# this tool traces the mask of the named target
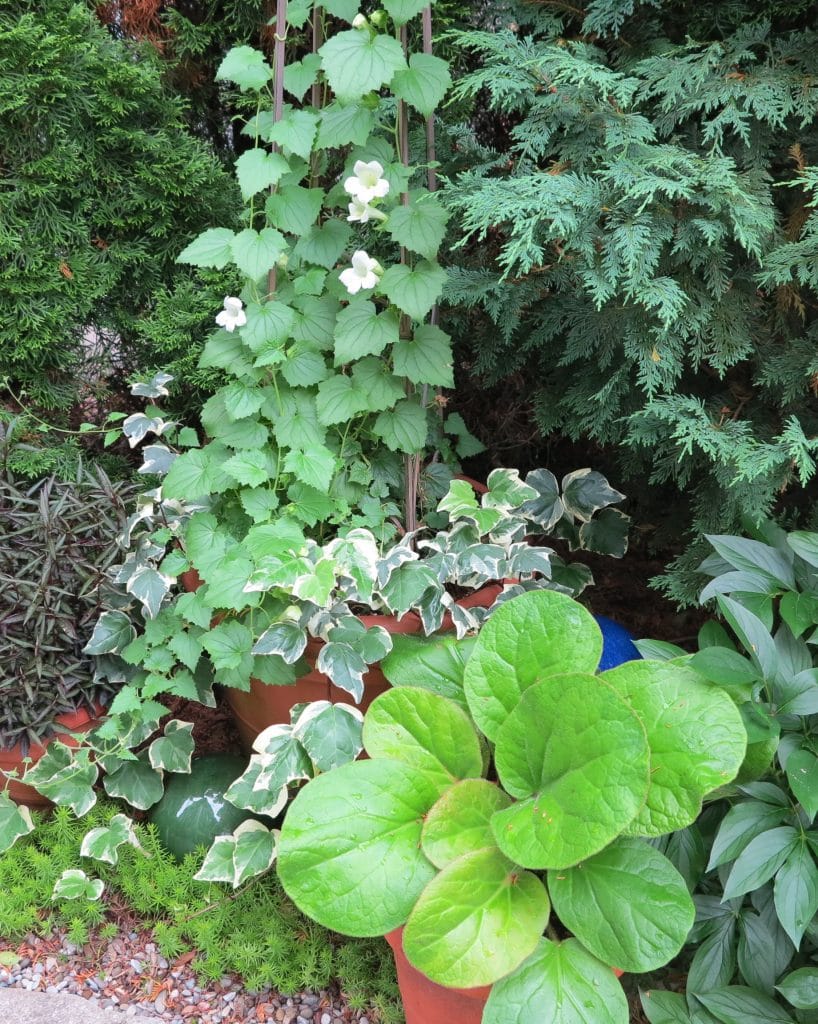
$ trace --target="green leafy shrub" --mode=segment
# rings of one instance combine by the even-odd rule
[[[0,474],[0,702],[0,746],[36,743],[49,733],[57,715],[84,707],[91,708],[100,696],[112,692],[97,679],[96,660],[82,651],[102,610],[128,604],[129,598],[111,584],[106,572],[121,556],[116,537],[124,526],[137,487],[120,482],[112,483],[100,468],[89,470],[78,464],[74,481],[60,482],[51,478],[23,486]]]
[[[283,993],[324,988],[336,977],[350,996],[362,1006],[371,1002],[384,1009],[384,1022],[400,1021],[392,962],[381,942],[344,940],[321,928],[295,909],[272,874],[260,880],[252,887],[235,894],[218,885],[198,882],[193,877],[202,856],[190,854],[181,864],[163,850],[152,825],[135,825],[135,835],[144,852],[130,845],[120,849],[117,864],[100,864],[99,874],[108,889],[117,892],[153,931],[160,953],[169,960],[193,949],[198,953],[192,965],[203,982],[235,971],[252,991],[268,984]],[[87,826],[106,828],[119,809],[108,801],[95,807],[86,821],[78,822],[66,808],[57,808],[50,819],[37,819],[36,830],[0,857],[0,936],[9,941],[33,931],[44,935],[54,927],[65,928],[71,940],[83,944],[92,928],[112,929],[105,900],[59,899],[52,904],[52,891],[63,873],[81,862],[80,850]]]
[[[184,126],[182,103],[162,85],[162,66],[154,49],[114,39],[83,2],[56,0],[45,5],[27,0],[13,0],[0,11],[0,124],[5,140],[0,197],[0,366],[17,394],[24,390],[29,401],[46,408],[67,407],[113,370],[121,372],[132,367],[131,345],[137,320],[149,309],[156,290],[190,273],[173,265],[181,246],[215,216],[227,223],[236,211],[234,187],[215,157]],[[100,365],[88,367],[90,329],[101,343]]]
[[[461,33],[455,38],[481,62],[455,85],[455,97],[489,99],[495,157],[452,177],[442,199],[463,229],[463,245],[450,272],[448,300],[470,312],[461,319],[459,339],[477,373],[494,382],[515,371],[530,386],[516,401],[532,400],[541,431],[613,446],[632,477],[683,491],[689,507],[675,521],[698,531],[736,529],[744,512],[757,519],[783,503],[811,506],[818,430],[816,414],[816,171],[818,148],[818,95],[810,83],[818,37],[805,5],[740,3],[715,7],[668,0],[647,4],[611,2],[593,2],[582,12],[554,13],[551,5],[515,5],[499,31]],[[683,558],[663,585],[673,599],[695,601],[698,547]]]
[[[715,598],[730,632],[712,621],[700,633],[698,653],[683,658],[691,668],[730,693],[742,712],[749,738],[748,752],[737,779],[667,853],[684,872],[694,893],[698,916],[690,938],[686,995],[652,991],[642,1001],[651,1022],[708,1020],[811,1021],[818,1006],[818,797],[818,661],[814,652],[818,631],[818,534],[801,531],[787,533],[768,521],[752,537],[710,536],[715,553],[700,566],[712,578],[702,592],[703,601]],[[667,647],[664,654],[684,654]]]

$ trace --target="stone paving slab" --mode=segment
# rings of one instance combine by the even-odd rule
[[[18,989],[0,989],[0,1024],[123,1024],[144,1021],[146,1017],[109,1008],[100,1008],[94,1002],[75,995],[65,994],[49,994]]]

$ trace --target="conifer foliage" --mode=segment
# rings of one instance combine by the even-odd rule
[[[696,5],[675,0],[595,0],[578,13],[567,5],[515,5],[495,30],[458,33],[457,42],[477,56],[478,68],[459,80],[459,97],[487,99],[496,119],[510,125],[510,151],[450,179],[445,199],[465,231],[448,298],[473,308],[467,326],[477,372],[496,380],[516,368],[529,370],[540,429],[619,446],[626,466],[652,483],[670,481],[687,493],[696,529],[731,529],[742,513],[756,517],[774,508],[781,495],[800,501],[814,474],[818,443],[818,271],[818,86],[814,77],[817,37],[806,2]],[[677,599],[694,593],[684,566],[698,562],[695,552],[665,582]]]

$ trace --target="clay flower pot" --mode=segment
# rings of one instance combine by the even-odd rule
[[[57,740],[75,748],[79,744],[68,734],[88,732],[99,724],[105,708],[98,704],[96,716],[84,708],[58,715],[54,722],[66,731],[58,730],[43,743],[30,745],[28,755],[32,762],[38,761],[44,754],[49,743]],[[0,790],[5,790],[15,803],[36,809],[45,809],[54,806],[51,802],[32,787],[16,780],[10,780],[0,776]],[[25,767],[21,745],[17,744],[10,748],[0,748],[0,768],[4,771],[17,770],[19,776],[23,774]]]
[[[481,1024],[483,1013],[492,985],[465,989],[445,987],[434,982],[410,963],[406,957],[402,945],[403,926],[385,935],[386,939],[393,951],[398,981],[407,1024]],[[624,973],[620,969],[612,968],[618,978]]]

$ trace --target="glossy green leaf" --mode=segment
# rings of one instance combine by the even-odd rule
[[[478,736],[467,714],[455,703],[430,691],[413,687],[401,687],[385,692],[374,701],[366,716],[363,733],[365,748],[372,758],[390,758],[406,762],[443,785],[468,777],[481,777],[483,768],[483,758]]]
[[[494,847],[465,854],[445,867],[425,888],[408,919],[403,935],[403,948],[409,962],[438,984],[463,988],[489,984],[513,970],[535,950],[548,920],[550,906],[545,886],[534,874],[521,871]]]
[[[491,740],[495,740],[500,727],[517,704],[524,691],[533,683],[552,674],[570,672],[594,672],[602,654],[602,634],[589,612],[570,598],[552,591],[540,591],[525,594],[500,606],[483,627],[465,670],[464,681],[469,708],[479,728]]]
[[[728,986],[706,993],[697,993],[697,996],[711,1014],[724,1024],[794,1024],[793,1019],[779,1004],[769,997],[743,986]]]
[[[379,761],[354,762],[317,777],[300,791],[288,811],[282,830],[279,851],[279,877],[287,893],[301,909],[323,925],[351,935],[382,935],[405,922],[418,897],[436,872],[419,848],[423,818],[440,795],[440,789],[425,775],[400,762]]]
[[[557,943],[542,938],[534,953],[512,973],[494,984],[483,1014],[483,1024],[577,1024],[628,1024],[629,1012],[627,1000],[620,984],[610,967],[597,960],[574,938]]]
[[[643,805],[648,789],[649,752],[643,728],[635,714],[615,691],[594,676],[573,674],[550,677],[529,687],[496,734],[495,764],[504,789],[520,801],[493,816],[492,825],[499,848],[519,864],[532,868],[560,868],[574,865],[598,852],[624,830]]]
[[[775,987],[790,1004],[798,1009],[818,1009],[818,968],[812,967],[802,967],[788,974]]]
[[[636,712],[646,731],[651,753],[651,783],[646,804],[628,829],[632,834],[661,835],[685,827],[697,818],[705,794],[731,781],[741,766],[746,750],[746,735],[739,711],[731,698],[721,688],[704,683],[695,671],[674,662],[630,661],[602,674],[601,678],[610,684]]]
[[[474,638],[459,640],[453,635],[440,634],[429,637],[397,634],[393,638],[392,651],[381,662],[381,669],[392,686],[418,686],[453,700],[463,708],[467,707],[463,686],[465,666],[475,642]]]
[[[802,840],[794,849],[778,871],[775,877],[774,890],[774,904],[780,922],[796,949],[799,949],[804,932],[818,911],[818,870],[811,850],[807,843]]]
[[[792,753],[786,761],[786,774],[793,792],[797,799],[812,820],[818,813],[818,758],[810,751],[803,749]]]
[[[422,833],[422,848],[424,853],[436,867],[443,868],[464,854],[491,847],[495,844],[490,822],[494,813],[509,806],[512,802],[499,786],[484,779],[476,778],[467,778],[449,787],[427,814]]]
[[[799,834],[792,826],[781,826],[766,831],[751,841],[736,860],[724,887],[724,898],[729,899],[759,888],[775,874],[784,862],[796,849],[800,842]]]
[[[234,261],[239,270],[248,277],[255,281],[275,266],[278,259],[287,247],[286,239],[274,228],[263,228],[260,232],[247,228],[236,235],[232,243],[232,249]]]
[[[665,856],[642,840],[619,839],[593,857],[572,868],[548,872],[548,885],[554,907],[561,921],[594,956],[625,971],[641,973],[655,969],[670,961],[681,949],[693,924],[696,911],[684,880]]]

